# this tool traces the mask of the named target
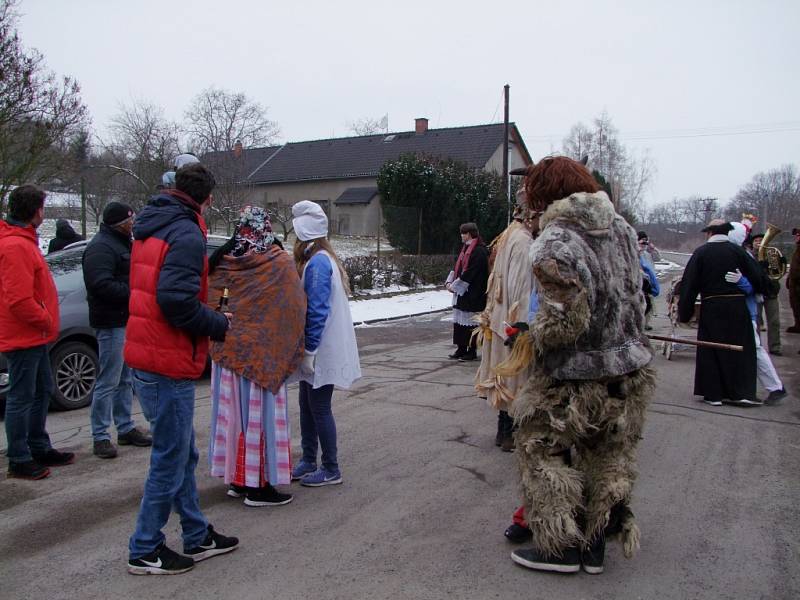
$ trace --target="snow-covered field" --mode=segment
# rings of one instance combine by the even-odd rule
[[[436,290],[384,298],[361,300],[350,300],[350,305],[353,321],[356,324],[374,320],[396,318],[421,314],[452,307],[452,294],[444,290]]]

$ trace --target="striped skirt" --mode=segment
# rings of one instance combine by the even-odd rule
[[[225,483],[249,487],[263,487],[266,482],[276,485],[291,483],[290,436],[286,385],[275,395],[246,378],[212,362],[212,377],[211,382],[212,406],[211,433],[209,447],[209,459],[211,475],[224,478]]]

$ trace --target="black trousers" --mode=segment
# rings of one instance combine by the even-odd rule
[[[454,323],[453,336],[453,343],[457,346],[460,351],[464,352],[475,349],[474,345],[472,345],[471,340],[472,333],[476,326],[465,326]]]

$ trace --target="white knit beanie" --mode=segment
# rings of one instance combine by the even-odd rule
[[[309,200],[305,200],[294,204],[292,208],[293,222],[293,227],[298,239],[302,241],[306,241],[319,238],[327,237],[328,231],[328,219],[320,205]]]

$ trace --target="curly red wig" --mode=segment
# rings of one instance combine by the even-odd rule
[[[544,211],[551,203],[579,192],[594,193],[602,189],[588,170],[582,163],[563,156],[545,158],[529,168],[524,184],[528,202],[531,208],[536,211]]]

